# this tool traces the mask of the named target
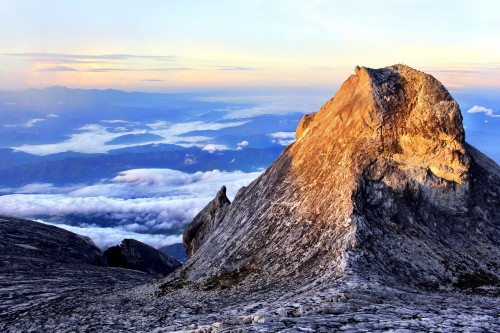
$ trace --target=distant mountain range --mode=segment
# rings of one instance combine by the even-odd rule
[[[262,113],[262,109],[267,107],[260,102],[217,102],[203,94],[130,93],[116,90],[85,90],[60,87],[21,91],[0,91],[0,148],[0,172],[0,186],[20,186],[30,183],[50,182],[54,184],[87,183],[115,175],[119,171],[136,168],[167,168],[189,172],[204,171],[215,169],[228,170],[254,171],[267,167],[288,143],[301,116],[302,112],[283,112],[272,107]],[[250,109],[239,118],[232,113]],[[252,115],[252,109],[258,110]]]
[[[265,148],[246,148],[239,150],[220,151],[212,153],[196,147],[186,148],[173,145],[152,145],[127,148],[105,154],[81,154],[69,152],[45,156],[38,156],[6,149],[0,150],[0,158],[9,166],[0,170],[0,186],[10,187],[21,186],[32,183],[51,183],[55,185],[62,185],[78,183],[89,183],[96,182],[103,178],[110,178],[122,171],[143,168],[166,168],[190,173],[201,171],[219,170],[252,172],[261,170],[271,163],[281,152],[284,147],[276,144]]]

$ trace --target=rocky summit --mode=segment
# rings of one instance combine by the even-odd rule
[[[238,192],[233,202],[229,201],[223,187],[184,232],[184,244],[191,258],[185,265],[162,280],[131,289],[80,298],[78,307],[67,301],[52,302],[50,317],[37,307],[26,310],[15,324],[2,328],[12,331],[23,329],[73,331],[76,321],[80,326],[79,331],[98,331],[287,332],[423,332],[499,332],[500,258],[500,167],[466,142],[459,106],[441,83],[431,76],[403,65],[379,69],[357,67],[333,98],[316,113],[304,116],[296,131],[297,138],[259,178]]]
[[[355,276],[397,285],[450,290],[456,288],[487,288],[500,282],[500,170],[495,163],[466,143],[459,106],[441,84],[431,76],[406,66],[398,65],[377,70],[357,67],[335,96],[315,114],[305,116],[298,126],[297,139],[260,177],[246,188],[241,189],[231,204],[216,206],[213,201],[203,212],[210,212],[210,218],[196,219],[192,222],[200,232],[203,243],[198,249],[187,247],[195,253],[182,272],[186,280],[201,283],[211,280],[213,276],[229,277],[229,284],[262,285],[325,285],[344,277]]]

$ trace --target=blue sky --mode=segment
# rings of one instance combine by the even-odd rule
[[[273,0],[219,1],[126,1],[74,1],[0,0],[0,86],[4,89],[19,89],[56,85],[91,88],[113,88],[148,91],[185,91],[209,89],[260,88],[320,88],[338,86],[351,72],[355,65],[378,67],[401,63],[432,73],[449,88],[498,88],[500,84],[500,2],[496,1],[294,1]]]

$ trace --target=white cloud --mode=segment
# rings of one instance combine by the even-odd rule
[[[156,121],[158,122],[145,124],[149,127],[154,130],[157,130],[168,129],[170,123],[169,123],[165,121]]]
[[[45,119],[41,118],[34,118],[36,119],[31,119],[26,122],[26,123],[18,125],[11,125],[9,124],[3,126],[7,127],[25,127],[30,128],[34,126],[35,125],[40,122],[45,121]]]
[[[66,193],[82,186],[80,185],[75,185],[60,187],[55,186],[50,183],[31,183],[33,184],[28,184],[18,188],[0,188],[0,194],[49,194]]]
[[[30,120],[23,126],[28,127],[32,127],[37,123],[44,121],[46,120],[44,119],[32,119]]]
[[[226,184],[228,197],[232,200],[238,190],[258,177],[260,173],[226,172],[216,170],[190,174],[168,169],[132,169],[120,173],[111,180],[87,186],[77,185],[66,187],[56,187],[51,184],[31,184],[15,189],[4,189],[0,191],[11,193],[0,196],[0,214],[30,218],[41,218],[47,221],[61,223],[70,218],[81,216],[85,224],[65,228],[91,237],[100,246],[118,243],[124,237],[135,238],[150,244],[159,244],[164,240],[160,234],[184,228],[201,209],[211,200],[222,186]],[[132,235],[124,236],[127,233],[139,233],[136,237]]]
[[[495,111],[492,109],[487,108],[483,106],[481,106],[475,105],[466,112],[471,113],[485,113],[485,115],[493,117],[500,117],[500,115],[499,114],[495,114]]]
[[[151,133],[157,134],[157,135],[165,137],[169,137],[176,136],[187,133],[197,130],[201,131],[204,130],[218,130],[230,127],[235,127],[243,125],[249,122],[248,121],[226,122],[214,123],[216,122],[206,123],[201,121],[197,121],[185,123],[170,123],[163,121],[159,121],[154,123],[146,124],[148,126],[152,129]],[[201,138],[206,139],[206,136]],[[183,139],[187,139],[184,136]]]
[[[38,155],[45,155],[69,151],[85,153],[105,153],[112,149],[116,149],[130,147],[136,145],[135,143],[114,145],[107,145],[106,143],[120,136],[128,134],[138,134],[151,133],[164,138],[161,140],[150,141],[149,143],[177,144],[188,147],[193,146],[200,146],[199,142],[208,140],[210,137],[200,136],[180,136],[183,134],[197,130],[216,130],[243,125],[246,121],[219,123],[207,123],[199,121],[194,122],[171,124],[164,121],[147,124],[152,130],[137,129],[131,130],[121,127],[119,131],[114,130],[110,131],[108,127],[103,126],[99,124],[88,124],[79,128],[77,134],[72,134],[68,140],[58,143],[52,144],[24,145],[12,148]],[[214,150],[224,150],[224,146],[220,145],[216,145]],[[121,123],[121,120],[110,120],[114,123]]]
[[[206,144],[208,145],[204,145],[202,148],[203,151],[207,151],[211,153],[213,153],[216,151],[222,151],[227,150],[230,148],[225,145],[219,144]]]
[[[129,121],[123,120],[102,120],[99,122],[106,123],[114,124],[119,123],[129,123]]]
[[[275,132],[277,133],[272,133],[268,135],[273,138],[284,139],[294,139],[295,137],[295,132]]]
[[[293,95],[281,95],[277,94],[269,95],[224,96],[212,96],[200,98],[201,101],[232,103],[238,104],[247,103],[251,104],[252,106],[244,108],[235,105],[222,109],[217,111],[227,112],[226,119],[235,119],[248,118],[267,114],[280,115],[289,114],[294,112],[309,113],[316,111],[324,103],[325,97],[324,93],[319,94],[310,92],[305,93],[301,92]]]
[[[238,146],[242,146],[243,147],[249,145],[249,142],[245,140],[246,141],[243,141],[239,143],[238,142]]]
[[[280,144],[280,145],[287,146],[294,142],[295,142],[295,132],[275,132],[277,133],[272,133],[267,135],[269,136],[275,139],[276,140],[272,140],[272,142],[276,142]]]
[[[22,127],[31,128],[35,126],[36,124],[44,121],[49,118],[56,118],[60,116],[56,114],[49,114],[44,117],[46,118],[36,118],[28,120],[26,123],[22,124],[15,125],[9,124],[3,126],[7,127]],[[7,103],[3,105],[14,105],[17,103]]]
[[[73,187],[63,188],[57,193],[43,194],[49,189],[55,192],[50,184],[32,184],[25,186],[11,194],[0,197],[0,213],[17,216],[59,215],[78,214],[152,214],[156,216],[165,215],[178,217],[183,221],[192,217],[212,198],[222,185],[227,185],[229,196],[234,196],[237,190],[257,177],[260,173],[223,172],[216,170],[191,174],[167,169],[135,169],[122,172],[109,183],[97,184],[77,188]],[[34,191],[29,193],[29,188]]]
[[[118,136],[123,135],[123,132],[117,133],[112,133],[108,131],[106,127],[96,124],[88,124],[77,129],[80,133],[72,134],[68,140],[59,143],[51,144],[29,145],[24,145],[14,148],[30,153],[40,155],[44,155],[58,153],[68,151],[72,151],[86,153],[103,153],[113,148],[123,148],[118,145],[110,146],[105,144]],[[144,133],[144,131],[134,131],[126,133],[130,134],[135,134]]]
[[[130,238],[143,242],[158,249],[158,248],[169,245],[182,242],[182,235],[145,234],[127,230],[124,228],[96,227],[80,227],[51,223],[40,220],[38,221],[53,225],[81,235],[87,236],[91,238],[97,246],[103,250],[115,245],[119,245],[123,239]]]
[[[112,145],[107,145],[106,143],[120,136],[128,134],[138,134],[151,133],[163,137],[163,139],[149,142],[145,142],[142,144],[153,143],[178,144],[186,147],[199,146],[198,142],[210,139],[209,137],[201,136],[180,136],[183,134],[197,130],[217,130],[229,127],[239,126],[245,124],[245,121],[221,123],[207,123],[200,121],[186,123],[172,124],[163,121],[159,121],[155,123],[147,124],[152,130],[128,130],[121,126],[119,132],[112,128],[111,132],[108,127],[97,124],[88,124],[77,129],[80,133],[72,134],[68,140],[54,144],[24,145],[12,148],[32,154],[39,155],[45,155],[71,151],[82,153],[105,153],[112,149],[117,149],[129,147],[136,145],[136,143]],[[215,145],[215,150],[224,150],[229,148],[222,145]],[[120,119],[112,122],[121,123]],[[16,125],[4,125],[7,126],[18,126]]]
[[[237,144],[237,150],[241,150],[244,146],[245,147],[249,145],[249,142],[245,140]]]

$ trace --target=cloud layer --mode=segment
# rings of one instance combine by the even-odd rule
[[[138,124],[135,122],[129,122],[122,120],[108,120],[101,122],[107,124],[119,124],[124,125],[119,127],[111,127],[100,124],[88,124],[79,128],[77,133],[70,135],[69,139],[60,143],[48,144],[24,145],[12,148],[36,155],[45,155],[69,151],[85,153],[105,153],[112,149],[116,149],[129,147],[137,145],[136,143],[107,145],[107,143],[118,137],[129,134],[136,135],[149,133],[164,138],[147,142],[141,144],[153,143],[176,144],[180,144],[184,146],[198,146],[203,148],[205,145],[201,143],[211,138],[202,136],[180,136],[183,134],[198,130],[219,130],[224,128],[241,126],[248,121],[238,121],[221,123],[197,121],[181,123],[171,123],[164,121],[159,121],[147,124],[148,129],[141,129],[133,128]],[[37,122],[45,120],[43,119],[32,119],[28,123],[21,125],[10,125],[15,126],[33,127]],[[220,145],[206,148],[210,151],[223,150],[228,148]]]
[[[147,244],[156,248],[158,248],[169,245],[182,242],[182,235],[167,235],[169,236],[158,234],[146,234],[128,231],[121,228],[99,227],[81,227],[47,222],[39,219],[38,221],[56,226],[78,234],[90,237],[94,242],[97,245],[103,250],[115,245],[120,244],[123,239],[128,239],[132,238]]]
[[[89,185],[77,185],[65,187],[55,187],[50,184],[30,184],[17,189],[0,189],[0,192],[9,193],[0,197],[0,214],[30,218],[38,218],[46,222],[60,225],[67,229],[90,237],[101,247],[117,244],[125,237],[134,238],[157,247],[180,241],[179,234],[192,219],[215,195],[222,185],[226,185],[231,200],[240,187],[247,185],[259,175],[259,173],[223,172],[216,170],[191,174],[167,169],[134,169],[119,173],[116,177],[105,182]]]
[[[280,145],[287,146],[294,142],[295,142],[295,132],[275,132],[277,133],[272,133],[268,135],[272,138],[273,138],[272,142],[276,142],[280,144]]]

